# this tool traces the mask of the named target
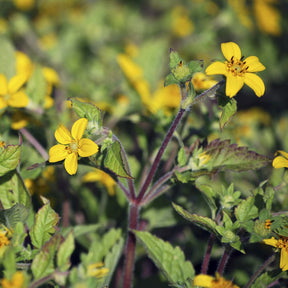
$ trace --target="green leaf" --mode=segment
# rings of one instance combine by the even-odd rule
[[[4,267],[5,273],[6,278],[11,279],[16,271],[16,258],[15,253],[13,247],[10,246],[9,248],[5,250],[3,257],[3,259],[0,258],[1,261]],[[2,256],[1,253],[2,254],[0,250],[0,255],[1,256]],[[2,248],[1,250],[3,250],[3,246],[0,248]],[[3,269],[2,267],[1,271]]]
[[[96,130],[95,134],[99,131],[102,126],[102,117],[101,110],[93,104],[80,101],[75,98],[69,98],[72,104],[72,107],[76,113],[80,118],[85,118],[91,123],[88,123],[87,127],[88,131],[89,129],[91,130],[95,129]]]
[[[19,204],[17,203],[9,209],[0,210],[0,223],[4,224],[7,228],[15,230],[15,228],[18,222],[22,222],[24,223],[27,218],[29,213],[29,209],[24,206],[23,204]]]
[[[192,61],[188,62],[187,66],[188,66],[192,74],[199,72],[201,72],[203,68],[203,62],[201,61]]]
[[[21,154],[21,146],[19,145],[8,145],[5,149],[1,150],[0,155],[0,176],[2,176],[8,172],[14,170],[18,165],[20,160]]]
[[[169,283],[176,285],[180,283],[185,285],[191,285],[191,281],[194,277],[195,272],[193,267],[190,261],[185,261],[185,255],[179,247],[174,247],[168,242],[166,242],[159,238],[153,235],[148,232],[133,230],[136,236],[142,243],[146,249],[149,257],[161,271],[165,276]]]
[[[54,272],[54,261],[55,253],[57,250],[60,240],[61,235],[57,234],[56,234],[47,242],[45,244],[36,256],[35,256],[31,265],[31,269],[35,280],[45,277]]]
[[[185,149],[184,147],[181,147],[178,153],[177,161],[181,168],[183,166],[187,163],[187,159]]]
[[[55,227],[59,221],[60,218],[58,214],[51,208],[50,203],[46,201],[45,205],[39,209],[35,216],[35,222],[31,229],[30,234],[31,240],[33,245],[38,248],[41,248],[44,244],[47,241],[51,238],[51,234],[55,233]],[[42,199],[44,198],[43,196]]]
[[[170,50],[169,59],[169,63],[170,69],[174,69],[178,64],[179,66],[180,61],[183,61],[179,54],[175,50],[171,49]]]
[[[224,127],[235,114],[237,111],[237,103],[235,99],[233,98],[225,97],[225,98],[227,102],[220,104],[219,102],[219,104],[222,108],[222,112],[220,118],[219,125],[220,123],[220,129],[222,130]]]
[[[5,174],[4,176],[0,177],[0,200],[4,209],[8,209],[12,207],[17,203],[22,204],[28,208],[30,207],[30,201],[31,203],[29,192],[27,191],[20,174],[15,170]]]
[[[1,42],[0,49],[0,74],[5,74],[5,75],[8,79],[8,80],[13,77],[16,73],[15,68],[15,51],[10,41],[4,36],[0,36],[0,44]]]
[[[111,171],[117,175],[117,176],[125,178],[133,178],[130,174],[128,169],[128,165],[125,161],[125,158],[121,149],[121,145],[118,141],[114,141],[113,144],[108,147],[107,148],[107,152],[104,161],[104,166]]]
[[[279,271],[279,269],[275,270],[274,270],[266,272],[260,275],[251,286],[251,288],[265,288],[269,286],[269,284],[273,283],[274,282],[278,279],[282,278],[283,276],[287,275],[286,271]]]
[[[205,230],[214,234],[219,237],[222,235],[217,231],[217,226],[216,222],[211,219],[207,217],[200,216],[196,214],[192,214],[187,211],[180,206],[174,203],[172,203],[173,207],[179,215],[180,215],[187,220],[200,227]]]
[[[102,226],[99,224],[91,224],[89,225],[78,225],[74,227],[73,228],[74,237],[76,238],[84,235],[88,233],[94,232]]]
[[[64,241],[61,243],[57,253],[57,266],[59,270],[63,272],[69,269],[70,265],[71,265],[70,260],[70,258],[75,248],[73,232],[70,232]]]
[[[175,77],[173,77],[175,76],[171,73],[167,75],[164,82],[164,87],[174,84],[177,84],[178,86],[179,82]]]
[[[258,211],[257,207],[254,204],[255,198],[251,196],[241,202],[235,209],[235,215],[237,219],[239,222],[243,222],[256,218],[258,215]]]

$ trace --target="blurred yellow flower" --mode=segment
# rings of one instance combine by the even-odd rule
[[[56,162],[61,161],[65,159],[64,166],[67,172],[71,175],[76,174],[78,165],[78,153],[80,157],[88,157],[98,152],[99,148],[97,144],[90,139],[86,138],[82,138],[88,123],[88,120],[85,118],[81,118],[75,122],[72,127],[71,132],[62,124],[59,126],[55,132],[55,138],[60,144],[55,145],[49,149],[49,162]]]
[[[231,6],[237,15],[240,21],[246,28],[251,29],[253,28],[253,22],[249,14],[250,10],[248,6],[247,5],[246,0],[228,0],[229,5]]]
[[[20,74],[13,77],[8,81],[5,75],[4,74],[0,74],[0,109],[7,108],[5,107],[9,106],[17,108],[25,107],[27,106],[29,102],[29,98],[21,88],[25,83],[27,79],[26,75],[24,74]]]
[[[288,269],[288,237],[281,236],[279,237],[281,238],[277,239],[274,237],[273,237],[269,239],[264,239],[263,242],[268,245],[272,246],[278,249],[281,249],[280,262],[279,268],[283,270],[281,271],[287,271]]]
[[[194,25],[189,16],[186,8],[182,6],[178,5],[173,9],[172,14],[172,18],[171,27],[173,35],[177,36],[178,37],[185,37],[191,35],[191,34],[194,30]]]
[[[24,53],[20,51],[16,51],[15,53],[16,65],[16,72],[18,76],[18,74],[22,74],[26,75],[27,79],[28,80],[32,73],[34,68],[34,66],[30,58]]]
[[[105,277],[108,274],[109,270],[108,268],[105,268],[103,263],[99,262],[97,263],[95,263],[88,265],[87,272],[87,276],[99,278]]]
[[[193,281],[193,285],[196,286],[211,288],[238,288],[240,287],[236,285],[231,282],[232,281],[227,280],[223,277],[221,277],[217,272],[215,276],[215,277],[210,276],[205,274],[200,274],[196,276],[195,277]]]
[[[33,8],[35,4],[35,0],[13,0],[14,4],[18,9],[26,11],[27,10],[29,10]]]
[[[288,168],[288,153],[280,150],[275,153],[275,157],[272,163],[272,166],[275,168]]]
[[[193,74],[192,83],[194,87],[195,91],[202,91],[206,90],[210,88],[218,83],[216,80],[214,80],[210,77],[201,72],[196,72],[198,73]]]
[[[6,144],[5,141],[0,141],[0,148],[5,148]]]
[[[5,33],[7,31],[8,25],[6,20],[2,18],[0,18],[0,34],[3,33]]]
[[[206,74],[208,75],[223,74],[226,78],[226,95],[231,98],[237,94],[237,93],[243,86],[245,84],[252,88],[257,96],[260,97],[264,94],[265,90],[265,86],[261,78],[252,72],[257,72],[262,71],[265,69],[264,65],[260,63],[258,57],[254,56],[249,57],[244,60],[241,56],[241,51],[239,47],[236,43],[233,42],[221,43],[221,49],[223,54],[227,61],[223,63],[218,61],[211,64],[206,68]]]
[[[111,196],[115,195],[116,182],[114,180],[111,176],[103,171],[98,169],[94,169],[94,171],[88,172],[82,179],[83,182],[99,182],[103,184],[106,188],[108,192],[109,195]]]
[[[13,276],[11,280],[9,280],[5,278],[1,280],[1,287],[4,288],[23,288],[25,287],[24,282],[25,279],[24,274],[22,271],[16,271]]]
[[[0,231],[0,249],[2,249],[2,247],[7,246],[8,246],[10,242],[7,236],[7,231]]]

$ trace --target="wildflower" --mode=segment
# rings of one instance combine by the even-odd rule
[[[0,249],[5,246],[8,246],[10,242],[7,236],[7,232],[8,234],[7,230],[5,231],[0,231]]]
[[[21,90],[20,89],[24,84],[26,82],[27,78],[26,74],[20,74],[13,77],[8,81],[5,75],[4,74],[0,74],[0,109],[3,109],[9,106],[17,108],[25,107],[28,105],[29,99],[27,95]]]
[[[227,61],[223,63],[218,61],[213,63],[207,67],[205,71],[207,75],[221,74],[226,77],[226,95],[231,98],[237,94],[237,93],[243,86],[245,84],[252,88],[257,96],[260,97],[264,94],[265,90],[265,86],[261,78],[252,72],[257,72],[265,70],[265,66],[259,62],[258,57],[254,56],[249,57],[244,60],[244,56],[241,57],[241,51],[239,47],[236,43],[233,42],[221,43],[221,49],[223,54]]]
[[[197,275],[194,279],[193,281],[193,285],[196,286],[212,288],[238,288],[240,287],[236,285],[231,282],[232,281],[227,280],[223,277],[221,277],[217,272],[215,277],[213,277],[208,275],[202,274]]]
[[[34,66],[30,58],[24,53],[20,51],[16,51],[15,53],[16,63],[16,71],[18,76],[18,74],[22,74],[26,75],[27,79],[28,80],[32,74],[34,67]]]
[[[104,264],[100,262],[96,263],[95,263],[88,265],[87,274],[87,276],[99,278],[106,276],[109,271],[109,269],[104,267]]]
[[[191,80],[195,90],[197,91],[201,91],[206,90],[210,88],[218,83],[217,81],[212,79],[211,77],[206,77],[208,76],[201,72],[198,72],[194,74],[192,80]]]
[[[273,237],[269,239],[264,239],[263,242],[268,245],[272,246],[278,249],[281,249],[280,262],[280,268],[284,271],[288,270],[288,237],[281,236],[279,237],[281,238],[277,239],[274,237]]]
[[[266,219],[268,220],[265,220],[265,228],[266,230],[270,230],[271,229],[272,221],[270,219]]]
[[[49,162],[57,162],[65,159],[64,166],[67,172],[71,175],[75,174],[77,170],[78,162],[78,153],[80,157],[88,157],[98,152],[99,148],[98,145],[91,140],[86,138],[82,138],[83,135],[88,123],[88,120],[84,118],[81,118],[74,123],[71,130],[71,134],[69,131],[64,125],[60,125],[55,132],[55,138],[60,144],[55,145],[49,149]]]
[[[187,8],[186,10],[185,7],[179,5],[174,8],[172,12],[172,23],[171,21],[172,29],[172,33],[176,36],[182,38],[191,35],[194,29],[194,26],[187,12]]]
[[[1,287],[4,288],[21,288],[25,287],[24,282],[25,279],[24,274],[22,271],[16,271],[13,276],[11,280],[9,282],[9,280],[5,278],[1,280]]]
[[[116,183],[112,177],[108,174],[101,170],[97,169],[94,170],[96,171],[89,172],[82,178],[83,182],[95,182],[97,181],[103,184],[107,189],[109,195],[111,196],[115,195],[115,191]]]
[[[0,141],[0,148],[5,148],[6,144],[4,141]]]
[[[272,166],[275,168],[281,168],[285,167],[288,168],[288,153],[280,150],[275,153],[276,159],[275,157],[272,163]]]

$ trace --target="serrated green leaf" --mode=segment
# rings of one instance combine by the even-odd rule
[[[31,229],[30,234],[31,239],[32,243],[35,247],[40,248],[44,245],[44,243],[50,239],[52,234],[55,233],[55,227],[58,223],[60,218],[58,214],[52,209],[49,202],[43,206],[39,209],[35,216],[35,222]]]
[[[61,235],[57,234],[56,234],[47,242],[45,244],[41,249],[37,255],[35,256],[31,265],[31,269],[35,280],[45,277],[54,272],[54,261],[55,253],[57,250],[60,240]]]
[[[70,258],[75,248],[73,232],[70,232],[64,241],[61,243],[57,253],[57,266],[59,270],[63,272],[69,269],[70,265],[71,265],[70,260]]]
[[[191,283],[191,279],[193,279],[195,272],[193,267],[190,261],[185,261],[185,255],[179,247],[174,247],[168,242],[166,242],[159,238],[153,235],[148,232],[133,230],[136,236],[142,243],[146,249],[148,254],[149,258],[151,258],[155,264],[161,271],[172,285],[181,283],[186,284]]]
[[[230,98],[226,97],[228,99],[224,106],[222,106],[222,112],[220,118],[219,125],[220,123],[220,129],[222,130],[224,127],[235,114],[237,111],[237,103],[235,99],[234,98]]]
[[[238,171],[242,171],[249,170],[258,169],[265,166],[271,162],[269,158],[263,155],[257,153],[253,151],[249,151],[247,147],[240,147],[236,144],[230,144],[230,140],[224,140],[216,139],[211,142],[204,148],[203,152],[210,157],[206,164],[208,171],[213,171],[222,169]]]
[[[5,174],[5,175],[0,178],[0,200],[2,204],[4,209],[8,209],[12,207],[17,203],[22,204],[26,207],[28,208],[30,207],[30,203],[31,201],[29,193],[26,189],[24,185],[23,180],[17,170],[15,170]]]
[[[178,64],[179,66],[180,61],[183,61],[179,54],[175,50],[171,49],[169,56],[169,63],[170,69],[174,69]]]
[[[24,206],[23,204],[19,204],[17,203],[9,209],[1,210],[0,211],[0,223],[4,224],[7,228],[15,230],[15,228],[18,222],[24,222],[27,218],[29,213],[29,209]]]
[[[0,49],[0,74],[5,74],[5,75],[8,79],[8,80],[16,74],[15,61],[15,51],[12,44],[11,43],[5,36],[0,36],[0,44],[1,42]]]
[[[176,79],[172,73],[171,73],[167,75],[164,82],[164,87],[174,84],[179,84],[180,82]]]
[[[2,176],[8,172],[14,170],[18,165],[20,160],[21,154],[21,146],[17,145],[8,145],[7,147],[0,152],[0,176]]]
[[[237,219],[240,222],[244,222],[257,217],[258,215],[258,210],[256,206],[254,205],[254,201],[255,201],[254,197],[251,196],[241,202],[235,209],[235,215]]]
[[[38,105],[42,107],[44,106],[45,97],[47,93],[47,83],[44,76],[42,71],[42,67],[38,66],[34,67],[33,72],[27,84],[26,90],[25,91],[32,103]]]
[[[75,98],[70,98],[71,104],[72,102],[72,107],[76,113],[80,118],[84,118],[88,119],[89,122],[91,122],[93,127],[90,127],[90,129],[96,129],[97,132],[102,126],[102,117],[101,110],[93,104],[80,101]],[[89,131],[89,126],[92,126],[88,124],[87,128]]]
[[[118,141],[115,141],[114,143],[107,148],[107,152],[104,161],[104,166],[111,171],[117,175],[117,176],[125,178],[133,178],[130,174],[127,167],[127,163],[125,163],[125,158],[126,157],[122,156],[121,145]]]
[[[177,213],[187,220],[200,227],[203,229],[212,233],[219,237],[221,236],[217,229],[216,230],[217,226],[216,222],[211,219],[211,218],[200,216],[196,214],[192,214],[187,211],[180,206],[174,203],[172,203],[173,208],[175,209]]]

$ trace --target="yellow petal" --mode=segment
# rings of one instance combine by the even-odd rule
[[[280,154],[281,155],[288,160],[288,153],[284,151],[280,150],[279,150],[275,153],[275,157],[276,156]]]
[[[0,95],[1,95],[5,96],[8,92],[8,82],[6,76],[4,74],[0,74]]]
[[[47,82],[51,84],[58,85],[59,83],[59,77],[57,73],[54,69],[47,67],[43,67],[42,70],[44,76]]]
[[[277,168],[281,168],[285,167],[288,168],[288,160],[281,156],[279,156],[275,158],[274,159],[272,163],[272,166],[277,169]]]
[[[62,144],[70,144],[72,140],[72,138],[69,130],[62,124],[56,129],[55,133],[55,137],[58,142]]]
[[[89,121],[85,118],[81,118],[75,122],[72,127],[71,132],[72,136],[74,139],[79,141],[82,137],[87,126],[88,122]]]
[[[78,165],[78,157],[77,153],[70,153],[66,158],[64,162],[64,166],[67,172],[71,175],[72,175],[76,174]]]
[[[283,270],[281,271],[285,271],[288,270],[288,253],[287,248],[282,248],[281,250],[280,263],[280,268]]]
[[[240,60],[241,56],[241,51],[239,47],[236,43],[232,42],[228,42],[226,43],[222,43],[221,45],[221,49],[224,56],[229,62],[233,56],[234,58],[235,59]]]
[[[208,287],[212,287],[212,282],[214,279],[214,277],[208,275],[202,274],[200,274],[196,276],[195,277],[193,281],[193,285],[195,286]]]
[[[243,77],[235,76],[231,75],[233,74],[229,74],[227,75],[226,86],[226,95],[231,98],[237,94],[239,90],[243,87],[244,83],[244,81]]]
[[[99,148],[97,144],[91,140],[86,138],[84,138],[80,140],[78,146],[78,152],[81,157],[87,157],[92,155],[98,152],[99,150]]]
[[[64,160],[68,155],[69,154],[67,149],[65,145],[58,144],[53,146],[52,146],[49,151],[49,162],[53,162],[52,163]]]
[[[245,59],[246,65],[250,68],[248,68],[247,72],[257,72],[262,71],[266,69],[264,65],[260,62],[258,57],[254,56],[250,56]]]
[[[215,75],[219,74],[223,75],[227,75],[226,67],[224,63],[220,62],[216,61],[218,62],[215,62],[211,64],[206,68],[205,73],[208,75]]]
[[[19,91],[15,93],[10,95],[8,102],[8,105],[12,107],[19,108],[26,107],[28,105],[29,101],[29,99],[27,95],[22,91]]]
[[[273,237],[269,239],[263,239],[263,242],[267,245],[274,246],[272,247],[277,247],[278,240]]]
[[[17,92],[23,85],[27,80],[27,75],[26,73],[22,73],[13,77],[9,80],[8,87],[8,92],[9,94],[13,94]]]
[[[94,172],[95,171],[89,172],[86,174],[85,175],[82,179],[83,182],[95,182],[100,180],[101,179],[101,175],[97,170]]]
[[[7,101],[5,101],[3,96],[0,96],[0,109],[3,109],[7,107],[8,105]]]
[[[244,83],[250,87],[250,88],[254,90],[255,94],[259,97],[260,97],[264,94],[265,90],[265,86],[263,81],[262,80],[258,75],[250,73],[245,73],[244,79]]]

